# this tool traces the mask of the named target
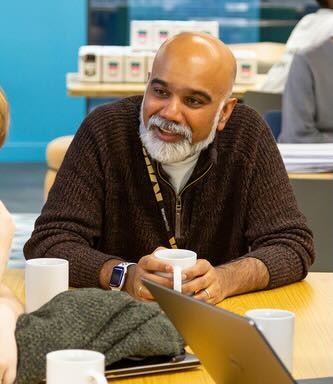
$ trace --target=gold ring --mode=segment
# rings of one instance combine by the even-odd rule
[[[209,300],[211,297],[210,293],[208,289],[204,289],[204,291],[207,295]]]
[[[138,290],[138,296],[141,297],[142,297],[141,292],[143,287],[141,285]]]

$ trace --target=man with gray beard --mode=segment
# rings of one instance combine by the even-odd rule
[[[68,151],[31,238],[24,247],[25,258],[48,257],[66,258],[70,265],[70,285],[78,287],[98,286],[108,289],[121,289],[141,300],[153,300],[151,294],[142,284],[142,276],[171,288],[172,280],[155,272],[171,272],[173,267],[153,255],[158,247],[191,249],[198,254],[197,264],[183,271],[182,292],[214,304],[229,296],[262,289],[269,289],[304,279],[314,259],[313,240],[304,217],[298,210],[285,169],[275,142],[267,126],[256,112],[231,97],[236,71],[235,59],[230,51],[220,40],[203,33],[181,33],[166,41],[157,52],[144,96],[127,98],[115,103],[97,108],[83,122]]]

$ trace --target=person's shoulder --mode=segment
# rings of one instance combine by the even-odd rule
[[[240,102],[236,104],[236,105],[232,113],[228,122],[229,129],[231,129],[239,131],[243,131],[246,127],[250,128],[254,134],[253,129],[258,130],[262,129],[261,127],[263,122],[262,118],[258,112],[249,106]]]
[[[218,151],[223,152],[233,153],[238,157],[249,158],[253,157],[263,137],[265,137],[268,129],[260,114],[250,107],[242,103],[237,103],[224,129],[219,136],[218,143]]]
[[[97,107],[86,116],[75,136],[77,140],[80,139],[87,141],[95,140],[100,143],[109,143],[114,142],[129,135],[137,135],[136,133],[138,129],[139,123],[140,110],[142,101],[142,96],[135,96],[121,99],[112,103],[105,104]]]
[[[304,28],[315,27],[316,25],[320,25],[324,26],[326,22],[327,23],[331,25],[331,23],[333,19],[333,11],[332,9],[324,8],[319,8],[316,12],[310,13],[302,17],[297,24],[295,28]]]
[[[313,63],[317,63],[319,62],[327,59],[327,53],[329,58],[333,53],[333,41],[330,37],[321,43],[315,46],[312,46],[296,54],[294,58],[294,64],[297,63],[297,65],[302,64],[300,63],[305,62],[309,64]]]
[[[315,28],[317,28],[317,25],[323,23],[323,17],[321,12],[321,8],[317,11],[312,13],[307,14],[300,19],[295,26],[292,31],[287,41],[287,45],[289,45],[295,42],[299,43],[300,38],[302,42],[302,37],[304,34],[307,36],[309,32],[313,30]]]
[[[322,19],[323,15],[326,16],[326,12],[325,11],[324,13],[322,8],[319,8],[317,11],[309,13],[303,16],[298,22],[296,26],[306,26],[310,24],[314,23],[321,19]],[[332,15],[333,17],[333,13],[332,11]]]

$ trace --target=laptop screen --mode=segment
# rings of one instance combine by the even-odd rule
[[[142,280],[145,284],[187,343],[198,357],[216,383],[255,384],[292,384],[296,383],[288,371],[257,328],[252,320],[198,300],[159,285],[149,280]]]

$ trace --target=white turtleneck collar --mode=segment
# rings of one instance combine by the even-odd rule
[[[170,181],[177,193],[183,188],[189,179],[194,169],[200,154],[199,152],[183,160],[178,162],[167,164],[161,164],[163,169],[170,177]]]

